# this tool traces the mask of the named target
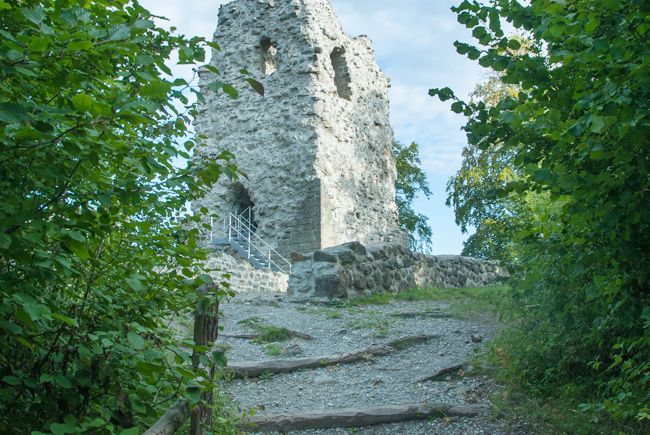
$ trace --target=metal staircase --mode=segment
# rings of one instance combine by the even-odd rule
[[[268,269],[288,274],[291,272],[291,262],[281,255],[257,234],[257,229],[252,223],[252,211],[250,207],[240,213],[232,212],[224,218],[223,225],[223,235],[220,237],[214,237],[214,225],[211,225],[210,241],[215,244],[220,245],[229,245],[240,255],[251,263],[256,269]]]

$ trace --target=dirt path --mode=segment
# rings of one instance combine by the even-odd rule
[[[477,319],[461,319],[450,316],[448,303],[433,301],[396,301],[386,305],[372,305],[356,307],[295,304],[285,301],[282,295],[249,294],[240,296],[222,306],[224,335],[257,334],[259,339],[223,337],[218,342],[229,346],[228,356],[231,364],[282,359],[293,360],[344,354],[367,348],[379,347],[401,337],[428,336],[428,339],[395,348],[384,354],[369,354],[357,361],[346,364],[327,365],[285,373],[274,374],[262,372],[259,377],[233,380],[226,383],[226,390],[232,396],[242,412],[252,409],[256,410],[256,418],[278,414],[289,414],[289,419],[304,413],[326,413],[324,421],[333,421],[331,415],[343,410],[388,407],[411,404],[434,403],[450,405],[468,405],[472,410],[483,405],[489,410],[489,396],[498,389],[492,380],[476,373],[471,364],[472,356],[493,337],[498,328],[497,323]],[[300,430],[288,433],[315,434],[430,434],[507,433],[503,424],[488,413],[473,417],[453,416],[360,427]],[[304,334],[312,338],[291,336],[285,341],[264,343],[265,339],[283,338],[279,327]],[[460,365],[433,380],[419,381],[442,370]]]

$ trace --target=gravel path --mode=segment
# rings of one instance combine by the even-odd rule
[[[239,405],[241,410],[256,409],[258,414],[285,412],[316,411],[340,408],[404,404],[421,402],[468,403],[484,403],[497,388],[491,380],[482,376],[444,376],[442,381],[418,383],[418,379],[431,375],[443,368],[468,361],[497,331],[498,325],[452,318],[446,314],[447,304],[436,302],[394,302],[389,305],[336,308],[320,305],[286,303],[282,295],[262,294],[246,294],[222,305],[224,334],[239,334],[252,332],[247,323],[254,322],[283,327],[311,335],[314,340],[294,339],[271,346],[273,352],[250,340],[220,337],[219,343],[229,346],[228,357],[232,363],[264,360],[323,356],[350,352],[405,336],[427,334],[437,335],[434,339],[388,355],[371,358],[358,363],[266,376],[258,379],[236,380],[226,383],[226,389]],[[497,434],[506,432],[501,422],[487,417],[436,419],[349,429],[310,430],[290,433],[313,434],[472,434],[476,433]],[[282,355],[268,356],[277,352]]]

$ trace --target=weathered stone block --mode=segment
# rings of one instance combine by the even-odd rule
[[[320,251],[315,251],[313,254],[313,258],[315,262],[322,262],[337,263],[338,259],[336,255],[327,251],[323,250],[318,250]]]

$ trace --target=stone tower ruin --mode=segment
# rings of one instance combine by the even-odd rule
[[[399,239],[394,184],[396,173],[391,149],[392,131],[389,122],[388,80],[377,65],[371,42],[366,36],[350,37],[345,34],[328,0],[236,0],[221,7],[215,39],[222,49],[213,53],[211,64],[221,72],[220,77],[206,70],[201,71],[200,86],[207,99],[200,105],[196,123],[196,131],[207,138],[207,151],[231,150],[236,157],[236,165],[247,175],[233,182],[224,181],[218,184],[212,193],[194,207],[206,207],[220,216],[250,207],[258,235],[286,257],[293,252],[305,253],[351,241],[368,243]],[[235,100],[209,89],[208,84],[217,80],[237,84],[241,95]],[[266,94],[262,97],[242,85],[242,69],[246,69],[264,85]]]

